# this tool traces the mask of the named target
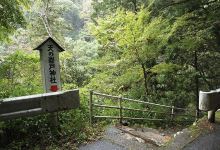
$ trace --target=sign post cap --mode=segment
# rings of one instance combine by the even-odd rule
[[[32,50],[42,50],[42,48],[44,45],[45,44],[49,41],[50,41],[55,45],[57,46],[59,52],[61,52],[65,51],[52,37],[48,37],[47,39],[38,46]]]

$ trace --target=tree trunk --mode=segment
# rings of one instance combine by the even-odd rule
[[[195,84],[196,88],[195,86],[196,101],[196,117],[198,120],[199,116],[199,79],[197,74],[196,73],[195,80]],[[195,60],[194,65],[196,72],[198,72],[198,61],[197,52],[195,49],[194,58],[194,62]]]
[[[147,81],[147,76],[146,69],[144,64],[141,64],[143,72],[144,78],[145,94],[146,96],[148,92]]]
[[[134,0],[132,2],[134,6],[134,11],[136,14],[138,10],[137,9],[137,2],[138,1]]]

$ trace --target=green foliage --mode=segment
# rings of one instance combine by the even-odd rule
[[[217,41],[219,34],[216,30],[218,27],[217,18],[219,2],[215,1],[209,3],[198,1],[184,1],[179,3],[170,1],[150,1],[144,8],[137,11],[127,11],[130,9],[119,10],[115,13],[108,16],[108,9],[105,15],[97,19],[95,23],[91,27],[91,31],[103,47],[99,50],[100,58],[97,62],[102,62],[101,66],[97,65],[96,69],[101,73],[91,81],[90,87],[94,87],[101,91],[109,91],[126,94],[139,98],[146,94],[147,99],[151,101],[167,104],[173,104],[179,106],[187,106],[191,103],[195,104],[196,86],[195,78],[199,78],[199,88],[203,90],[218,88],[219,80],[218,72],[220,67],[216,64],[220,60],[218,51],[219,45]],[[104,4],[108,5],[108,1],[103,1],[98,4]],[[102,82],[99,81],[101,75],[106,75],[102,78]],[[105,90],[104,87],[105,86],[112,89]],[[200,7],[206,6],[205,10]]]
[[[88,100],[87,91],[81,88],[80,93],[81,105],[79,109],[72,110],[63,112],[59,112],[58,116],[59,118],[59,122],[58,133],[54,133],[54,132],[50,127],[50,123],[48,119],[48,115],[44,115],[33,117],[18,119],[9,121],[1,122],[0,127],[8,137],[9,141],[5,145],[1,145],[0,148],[9,149],[68,149],[75,149],[80,144],[86,141],[94,140],[98,136],[99,136],[102,131],[103,124],[94,125],[94,128],[90,127],[88,120],[89,115],[88,114]]]
[[[22,7],[24,10],[24,6],[28,7],[28,0],[1,0],[0,3],[0,12],[1,10],[0,19],[0,41],[5,41],[9,40],[8,38],[9,34],[10,34],[16,31],[19,27],[23,27],[25,24],[25,20],[23,14],[23,12]]]
[[[139,92],[138,98],[147,92],[149,92],[149,86],[151,86],[147,82],[155,72],[149,70],[153,67],[159,63],[163,57],[161,57],[162,49],[167,42],[170,36],[169,31],[170,27],[169,22],[160,17],[152,19],[150,17],[150,13],[147,9],[143,9],[137,13],[129,12],[122,10],[118,10],[114,16],[108,16],[104,19],[97,19],[98,26],[94,25],[91,25],[91,32],[98,40],[103,46],[100,50],[99,54],[101,54],[101,60],[106,64],[102,64],[104,70],[108,68],[107,74],[112,73],[112,80],[111,84],[114,89],[113,91],[118,90],[118,92],[128,92],[133,89],[138,87],[143,86],[145,91]],[[102,80],[102,84],[110,85]],[[94,86],[93,82],[91,82],[91,86]],[[166,70],[165,66],[160,65]],[[99,76],[95,82],[99,80]],[[99,84],[98,86],[103,86]],[[99,88],[102,90],[104,88]],[[100,69],[100,65],[98,68]]]
[[[39,116],[31,118],[19,119],[14,120],[5,122],[1,122],[1,126],[0,129],[4,131],[4,134],[7,134],[9,141],[3,148],[26,149],[32,149],[42,147],[49,149],[51,147],[57,147],[55,148],[64,147],[67,149],[75,147],[86,140],[92,140],[95,136],[99,135],[101,130],[100,126],[98,126],[99,130],[90,128],[88,121],[88,105],[87,101],[88,96],[84,92],[80,94],[81,96],[81,107],[78,109],[60,113],[59,116],[60,123],[59,130],[59,135],[54,134],[50,128],[48,120],[47,115],[43,116]],[[43,88],[40,75],[40,69],[39,58],[38,54],[32,54],[26,53],[22,51],[18,51],[6,57],[1,59],[1,63],[0,67],[1,75],[0,86],[2,90],[0,94],[1,98],[4,98],[17,96],[34,94],[43,92]],[[65,83],[67,86],[62,90],[72,89],[72,87],[68,87],[69,85],[71,83]],[[72,139],[70,143],[68,142]]]
[[[93,23],[89,25],[90,34],[86,26],[90,20],[85,13],[84,3],[78,0],[53,1],[41,0],[34,1],[16,0],[2,0],[0,4],[0,8],[3,12],[0,16],[0,41],[8,40],[8,35],[17,30],[16,34],[12,37],[14,43],[0,45],[0,52],[14,52],[5,57],[0,56],[0,98],[41,93],[43,88],[41,84],[39,58],[37,54],[30,54],[29,50],[42,41],[44,37],[48,36],[48,29],[66,50],[61,56],[61,76],[64,90],[82,87],[97,90],[101,92],[152,102],[180,107],[187,107],[192,110],[191,114],[194,114],[196,93],[198,85],[200,90],[209,90],[219,88],[220,80],[219,52],[220,28],[219,18],[220,14],[220,2],[197,0],[192,1],[150,0],[146,1],[126,0],[93,0],[94,11],[92,17]],[[60,135],[54,135],[48,126],[48,121],[46,116],[16,120],[3,123],[0,126],[11,135],[11,141],[7,148],[33,149],[38,148],[57,149],[62,149],[64,144],[65,149],[69,149],[82,142],[90,139],[95,131],[88,127],[88,98],[87,91],[83,89],[80,109],[64,112],[59,115],[60,123]],[[139,116],[157,118],[163,118],[167,116],[125,111],[126,116]],[[157,111],[164,111],[164,109],[129,103],[125,103],[125,106],[140,109],[153,109]],[[118,115],[116,111],[99,109],[96,113],[102,115]],[[104,100],[110,105],[119,105],[114,101]],[[96,99],[95,102],[103,104],[102,100]],[[25,10],[23,6],[29,6],[31,10]],[[152,124],[161,126],[161,122]],[[185,118],[180,116],[177,120]],[[20,48],[24,51],[16,51]],[[199,85],[195,80],[199,79]],[[26,29],[21,28],[26,25]]]
[[[89,65],[91,61],[97,57],[97,52],[99,45],[95,40],[89,41],[88,42],[83,39],[76,40],[75,40],[70,39],[65,41],[68,45],[68,51],[62,54],[61,55],[61,69],[62,75],[61,73],[63,83],[68,84],[72,84],[76,85],[72,87],[81,87],[87,84],[93,75],[95,73],[90,69]]]
[[[92,17],[103,17],[112,13],[113,12],[114,12],[119,8],[123,8],[123,9],[131,11],[136,12],[139,10],[140,10],[141,6],[145,5],[146,6],[151,1],[141,0],[104,0],[100,1],[98,0],[93,0],[92,6],[93,6],[94,11],[92,15]]]
[[[14,97],[24,95],[26,95],[38,93],[42,93],[42,85],[40,75],[40,70],[39,57],[34,54],[28,54],[21,51],[17,51],[16,53],[12,54],[9,56],[1,59],[0,64],[0,73],[1,71],[0,78],[1,78],[0,82],[0,86],[2,90],[0,92],[0,98]]]
[[[161,63],[159,64],[154,66],[151,70],[153,73],[161,74],[169,72],[175,72],[179,68],[181,67],[175,64],[167,63],[169,64],[165,63]]]
[[[38,0],[34,2],[33,2],[31,6],[33,8],[25,13],[27,13],[27,17],[26,18],[29,23],[28,24],[27,31],[26,29],[25,33],[28,33],[29,38],[28,41],[35,45],[36,45],[47,37],[49,36],[49,34],[57,39],[61,42],[65,42],[64,41],[63,35],[67,36],[69,32],[73,30],[73,29],[70,23],[65,18],[65,14],[72,10],[72,11],[76,11],[74,3],[72,1],[68,1],[62,2],[57,0],[55,1],[46,1]]]

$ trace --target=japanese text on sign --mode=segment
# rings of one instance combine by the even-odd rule
[[[50,78],[49,80],[51,84],[57,84],[56,74],[55,67],[56,67],[55,65],[55,61],[54,54],[53,45],[48,45],[48,55],[49,71]],[[51,85],[50,90],[54,92],[56,92],[58,90],[58,86],[56,85]]]

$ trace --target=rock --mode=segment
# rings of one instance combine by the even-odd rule
[[[160,133],[155,133],[155,132],[153,129],[154,132],[149,132],[152,131],[152,129],[150,129],[149,127],[148,132],[143,132],[135,130],[132,128],[127,127],[123,126],[121,127],[117,127],[124,132],[132,135],[143,140],[147,143],[150,143],[157,146],[163,146],[166,142],[170,141],[168,140],[170,139],[164,136],[160,135]]]
[[[141,143],[145,143],[145,141],[143,139],[136,137],[136,140]]]
[[[196,126],[197,124],[197,122],[195,122],[194,121],[193,126]]]
[[[129,124],[130,123],[126,120],[122,120],[121,124],[124,126],[128,126]]]

